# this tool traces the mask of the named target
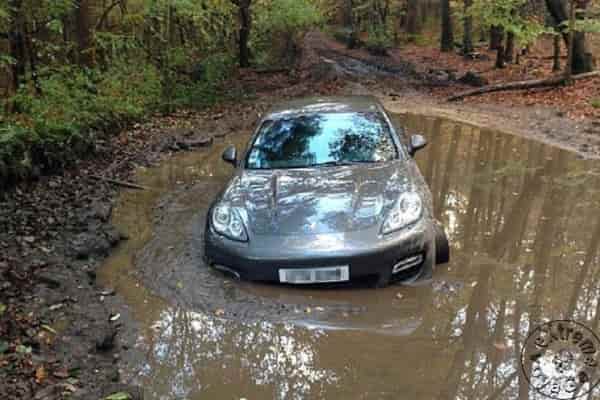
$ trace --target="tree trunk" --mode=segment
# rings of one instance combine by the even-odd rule
[[[498,26],[492,26],[490,29],[490,44],[489,49],[492,50],[498,50],[498,49],[502,44],[504,35],[503,28]]]
[[[585,33],[581,32],[577,32],[573,35],[572,60],[570,63],[571,70],[573,74],[577,74],[592,71],[595,67],[595,61],[592,53],[588,51],[586,41]],[[569,20],[566,4],[567,0],[545,0],[548,11],[553,18],[556,25],[559,26]],[[562,33],[563,39],[566,45],[569,46],[569,35],[567,31],[563,30]],[[585,11],[578,14],[577,18],[583,18]],[[580,2],[581,6],[587,6],[588,2]]]
[[[26,29],[24,33],[24,42],[28,57],[29,61],[29,68],[31,76],[32,82],[33,80],[35,90],[38,95],[41,94],[41,89],[38,78],[37,57],[37,50],[35,49],[34,40],[31,33]]]
[[[446,52],[452,51],[454,47],[454,40],[452,20],[450,2],[450,0],[441,0],[442,23],[441,46],[441,51]]]
[[[504,45],[501,43],[497,48],[497,54],[496,59],[495,68],[500,69],[505,67],[505,52]]]
[[[465,99],[463,98],[484,94],[502,91],[535,89],[549,87],[554,87],[565,83],[567,79],[562,73],[561,75],[543,79],[530,80],[495,84],[490,85],[460,93],[449,97],[446,101],[455,101]],[[592,72],[575,75],[571,79],[575,81],[592,78],[600,76],[600,71],[594,71]]]
[[[11,20],[8,36],[10,56],[15,60],[11,67],[12,76],[11,79],[11,85],[12,93],[16,92],[20,84],[21,80],[25,75],[26,71],[26,53],[24,37],[24,24],[21,9],[21,0],[13,0],[9,2],[11,13]]]
[[[508,31],[506,39],[506,44],[504,57],[504,61],[507,63],[512,63],[514,60],[514,50],[515,52],[514,40],[515,38],[513,33]]]
[[[353,29],[353,0],[342,0],[342,4],[340,8],[340,21],[342,25],[346,28]]]
[[[408,9],[407,10],[407,28],[406,26],[407,33],[413,36],[417,34],[419,29],[418,22],[418,10],[419,4],[418,0],[408,0],[407,5]]]
[[[554,38],[554,42],[553,63],[553,72],[557,72],[561,70],[560,57],[561,53],[560,40],[560,36],[555,34]]]
[[[91,0],[78,0],[76,4],[75,18],[77,38],[78,60],[79,64],[85,66],[93,66],[94,58],[92,52],[92,24],[90,10],[91,12]]]
[[[250,66],[250,51],[248,45],[250,34],[252,21],[250,8],[251,4],[251,0],[240,0],[235,3],[239,9],[240,26],[239,33],[239,67],[246,68]]]
[[[464,17],[464,22],[463,45],[463,54],[467,55],[473,52],[473,46],[472,33],[473,21],[472,17],[468,15]],[[473,0],[464,0],[464,9],[466,15],[472,5]]]

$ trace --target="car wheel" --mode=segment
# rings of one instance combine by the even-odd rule
[[[441,224],[437,223],[435,224],[436,246],[436,264],[444,264],[449,262],[450,256],[449,242],[445,232]]]

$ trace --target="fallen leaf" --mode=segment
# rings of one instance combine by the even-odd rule
[[[117,321],[120,317],[120,313],[116,313],[118,314],[111,315],[109,320],[112,322]]]
[[[401,293],[397,293],[396,296],[397,299],[401,299],[403,298],[403,294]]]
[[[6,352],[7,351],[9,347],[9,343],[5,341],[0,341],[0,354],[2,354]]]
[[[56,335],[57,333],[58,332],[51,327],[45,324],[44,324],[40,326],[42,327],[41,328],[47,331]]]
[[[496,342],[493,344],[496,349],[503,351],[507,349],[508,349],[508,347],[505,343],[501,342]]]
[[[216,311],[215,309],[215,314],[216,316],[220,316],[224,315],[225,311],[222,309],[217,309]]]
[[[42,383],[46,378],[47,377],[47,373],[43,365],[40,365],[36,370],[35,375],[35,379],[38,384]]]
[[[130,394],[125,392],[120,392],[109,395],[107,398],[106,396],[104,400],[131,400],[132,398]]]
[[[27,354],[31,353],[32,349],[31,347],[22,345],[18,345],[15,349],[16,352],[22,354]]]
[[[74,393],[75,392],[78,390],[75,386],[69,383],[64,383],[59,385],[63,386],[62,387],[70,392]]]
[[[59,371],[55,371],[51,374],[55,377],[61,379],[65,379],[69,377],[69,375],[67,371],[65,370],[57,370]]]

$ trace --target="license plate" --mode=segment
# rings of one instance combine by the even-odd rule
[[[349,280],[349,266],[336,266],[334,267],[300,269],[279,269],[279,278],[282,283],[304,284],[319,283],[344,282]]]

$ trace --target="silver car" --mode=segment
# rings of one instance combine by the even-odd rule
[[[205,232],[205,258],[209,265],[243,279],[298,284],[333,283],[363,280],[384,287],[391,281],[411,281],[430,277],[436,264],[447,262],[449,258],[448,242],[445,233],[433,216],[431,194],[412,156],[427,143],[420,134],[406,138],[395,129],[381,104],[373,96],[295,99],[274,107],[262,118],[246,149],[240,153],[232,145],[223,152],[223,159],[235,166],[235,173],[209,209]]]

